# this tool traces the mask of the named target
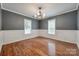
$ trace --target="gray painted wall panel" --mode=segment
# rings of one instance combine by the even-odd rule
[[[2,10],[2,20],[3,18],[2,25],[2,29],[5,30],[23,30],[24,28],[24,19],[27,19],[32,20],[32,29],[38,29],[38,20],[30,19],[24,16],[14,13],[8,11]]]
[[[78,11],[77,20],[77,28],[79,31],[79,9],[78,7]]]
[[[50,18],[52,19],[55,18],[56,20],[56,29],[59,30],[77,30],[77,11],[75,11],[67,13],[60,15]],[[47,20],[43,20],[40,22],[41,24],[40,23],[41,29],[47,29],[48,25],[48,22],[46,22],[51,19],[49,19]]]
[[[2,24],[1,19],[1,3],[0,6],[0,31],[1,29],[1,24],[2,26],[1,22]]]
[[[77,30],[77,11],[73,11],[75,12],[71,12],[61,15],[57,16],[56,19],[56,29],[61,30]]]
[[[24,28],[24,19],[29,19],[27,17],[13,13],[8,11],[2,10],[2,20],[3,18],[2,25],[2,29],[5,30],[23,30]],[[74,12],[71,12],[60,15],[53,17],[50,19],[56,18],[56,29],[59,30],[77,30],[77,11],[72,11]],[[51,19],[46,20],[48,19],[44,20],[36,20],[32,19],[32,29],[47,29],[48,27],[48,20],[49,20]]]
[[[48,20],[40,20],[40,29],[48,29]]]

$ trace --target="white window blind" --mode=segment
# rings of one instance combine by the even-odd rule
[[[30,34],[32,29],[32,24],[31,20],[25,19],[24,20],[24,26],[25,34]]]
[[[52,20],[48,20],[48,34],[55,34],[55,23],[56,19],[50,19]]]

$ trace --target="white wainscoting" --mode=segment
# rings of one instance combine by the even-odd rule
[[[48,31],[46,30],[32,30],[32,33],[30,34],[24,34],[24,30],[9,30],[7,31],[7,30],[2,32],[4,32],[4,43],[2,44],[6,44],[18,41],[26,39],[34,38],[35,37],[40,36],[44,37],[58,40],[72,43],[76,43],[76,38],[77,40],[76,35],[76,30],[56,30],[56,34],[54,35],[48,34]]]
[[[2,47],[3,41],[3,31],[0,31],[0,52]]]
[[[76,41],[78,40],[79,41],[77,38],[77,31],[75,30],[56,30],[56,34],[54,35],[48,34],[48,31],[46,30],[32,30],[32,33],[30,34],[24,34],[24,30],[3,30],[5,31],[0,31],[0,46],[2,46],[2,43],[5,44],[14,43],[12,42],[20,41],[26,39],[34,38],[35,37],[40,36],[44,37],[58,40],[66,42],[75,43],[77,43],[79,46],[79,42]],[[78,37],[79,37],[79,36],[78,35]],[[2,41],[3,39],[3,42]]]
[[[49,38],[58,40],[67,42],[72,43],[76,43],[77,35],[76,31],[77,32],[78,31],[74,30],[56,30],[56,34],[54,35],[48,34],[48,31],[46,30],[39,30],[39,36],[41,36]]]
[[[46,37],[47,38],[56,39],[56,33],[55,35],[49,34],[48,35],[48,30],[39,30],[39,32],[38,36]]]
[[[56,33],[56,39],[62,41],[72,43],[76,43],[77,37],[77,31],[75,30],[57,30]]]
[[[27,39],[33,38],[38,36],[38,30],[32,30],[32,33],[30,34],[24,34],[24,30],[9,30],[7,31],[8,30],[4,31],[4,40],[3,44],[6,44],[11,43],[22,40]]]
[[[77,30],[77,45],[79,49],[79,30]]]

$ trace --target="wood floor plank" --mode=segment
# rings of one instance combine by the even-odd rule
[[[5,45],[2,46],[2,48],[1,55],[4,56],[48,56],[52,55],[65,56],[75,56],[79,55],[79,52],[77,51],[79,51],[76,44],[68,43],[64,42],[51,39],[42,37],[36,37],[36,38],[25,40],[20,41],[13,43]]]

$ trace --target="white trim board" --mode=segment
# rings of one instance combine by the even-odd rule
[[[76,42],[79,49],[79,30],[77,30],[77,41]]]
[[[2,48],[3,43],[4,37],[3,38],[4,34],[3,31],[0,31],[0,53]]]

